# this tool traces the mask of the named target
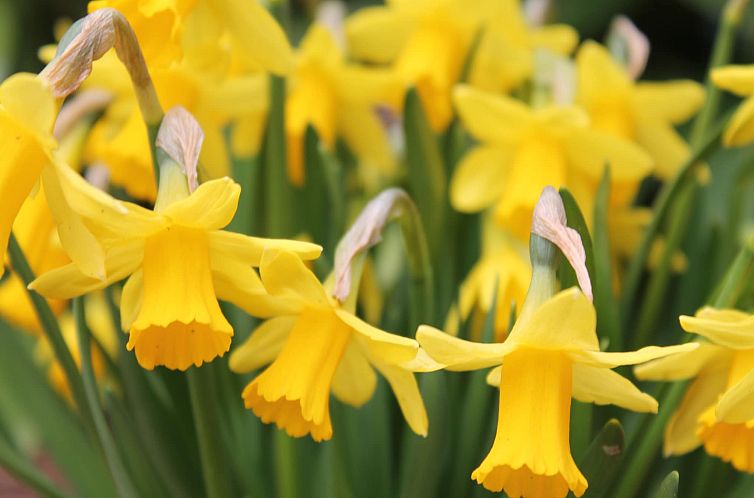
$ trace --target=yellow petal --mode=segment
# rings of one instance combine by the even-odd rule
[[[233,372],[240,373],[250,372],[272,362],[282,349],[288,336],[296,321],[297,316],[280,316],[265,321],[256,328],[245,342],[233,350],[229,359],[229,367]]]
[[[418,342],[431,358],[440,363],[445,365],[447,370],[455,371],[476,370],[502,364],[504,356],[513,350],[512,344],[504,343],[476,343],[459,339],[427,325],[419,325],[416,336]]]
[[[390,8],[379,6],[360,8],[346,19],[345,28],[349,52],[356,59],[379,64],[386,64],[391,62],[395,59],[406,42],[413,26],[412,20],[409,16]]]
[[[394,72],[379,68],[372,68],[353,65],[346,65],[337,71],[335,84],[338,97],[342,102],[367,104],[373,106],[380,104],[395,108],[400,105],[400,101],[403,93],[403,84]]]
[[[138,315],[143,301],[143,272],[140,268],[130,276],[123,287],[120,300],[121,320],[121,327],[123,331],[128,331]]]
[[[694,80],[675,80],[664,82],[643,82],[638,84],[635,90],[634,105],[637,109],[654,115],[673,124],[683,123],[692,117],[701,107],[705,98],[705,92],[703,86]]]
[[[41,78],[29,73],[17,73],[7,78],[0,86],[0,105],[31,132],[36,134],[46,143],[54,143],[51,136],[52,130],[57,114],[57,104],[49,88]]]
[[[268,292],[274,296],[297,301],[320,307],[329,307],[329,302],[326,294],[321,284],[317,278],[303,263],[299,257],[289,252],[276,250],[270,250],[264,252],[260,266],[260,274],[264,285]]]
[[[518,320],[506,341],[517,345],[539,349],[550,350],[574,350],[597,351],[599,346],[596,334],[596,315],[593,305],[578,288],[574,287],[560,292],[536,309],[528,320]]]
[[[168,205],[162,213],[176,224],[187,227],[199,228],[209,230],[215,230],[225,227],[233,218],[236,211],[241,187],[231,179],[226,177],[203,183],[190,195],[184,199]]]
[[[588,40],[581,45],[576,56],[576,66],[578,82],[579,99],[591,102],[606,95],[624,94],[632,89],[633,83],[626,70],[615,61],[607,49],[594,41]]]
[[[690,385],[681,403],[676,410],[665,429],[663,449],[664,456],[679,455],[687,453],[697,448],[702,443],[697,434],[699,426],[699,418],[704,412],[714,405],[720,395],[724,391],[727,380],[727,369],[716,369],[712,371],[702,372]]]
[[[635,367],[634,373],[637,378],[643,380],[661,380],[672,381],[685,379],[693,377],[709,366],[730,360],[730,350],[708,343],[699,343],[699,347],[695,350],[670,356],[652,361]]]
[[[698,343],[688,343],[684,344],[664,347],[650,346],[631,352],[620,352],[576,351],[570,353],[571,358],[576,362],[591,366],[600,367],[613,368],[624,365],[632,365],[646,362],[674,354],[692,351],[698,347]]]
[[[529,35],[530,43],[534,46],[548,49],[556,53],[564,55],[570,54],[578,43],[579,39],[578,33],[573,27],[562,24],[556,24],[543,26],[530,30]]]
[[[618,182],[639,181],[648,175],[651,171],[653,164],[652,158],[639,147],[623,139],[594,130],[583,129],[575,130],[564,140],[569,159],[572,165],[587,175],[590,179],[597,180],[602,177],[606,165],[610,166],[612,180]]]
[[[389,175],[395,171],[396,162],[395,155],[391,148],[387,130],[378,117],[376,109],[360,105],[349,105],[340,112],[338,126],[343,139],[360,161],[361,165],[372,170],[378,171],[385,175]]]
[[[349,341],[333,378],[332,385],[333,394],[342,402],[357,407],[364,405],[373,395],[377,385],[377,376],[368,360],[360,350],[357,341]]]
[[[754,349],[754,316],[735,310],[718,310],[708,307],[701,310],[693,317],[684,315],[680,317],[681,326],[685,331],[695,333],[707,338],[714,343],[731,349]]]
[[[577,364],[573,364],[573,397],[579,401],[601,405],[613,404],[632,411],[656,413],[658,406],[657,401],[647,394],[642,392],[630,381],[616,372],[606,368],[600,368]]]
[[[710,76],[714,84],[719,87],[741,96],[748,96],[754,94],[754,65],[730,65],[718,68],[712,70]]]
[[[411,361],[416,357],[419,349],[418,343],[414,340],[384,331],[370,325],[347,311],[340,309],[335,309],[337,316],[357,333],[355,337],[364,344],[372,356],[387,364],[395,364],[402,365]]]
[[[517,139],[524,130],[531,126],[532,116],[526,105],[512,98],[478,90],[466,85],[457,85],[453,93],[453,100],[462,121],[471,135],[482,142],[499,143],[505,144]]]
[[[506,188],[506,181],[509,171],[512,156],[509,150],[485,146],[479,146],[468,152],[461,160],[454,172],[450,187],[450,195],[451,203],[455,209],[464,212],[470,213],[479,211],[499,201]]]
[[[47,297],[62,299],[70,299],[107,286],[124,278],[133,273],[140,265],[143,257],[144,245],[144,240],[130,240],[124,244],[109,249],[105,256],[105,266],[107,277],[102,280],[90,277],[82,273],[78,267],[72,263],[46,273],[38,277],[29,285],[30,289],[34,290]]]
[[[648,116],[639,115],[636,120],[635,130],[637,143],[645,149],[654,160],[656,175],[662,179],[668,181],[674,177],[678,170],[689,157],[691,149],[673,127],[668,124]]]
[[[211,5],[216,14],[220,17],[245,56],[274,73],[280,75],[286,75],[291,68],[293,63],[293,54],[285,33],[269,12],[256,0],[252,1],[232,0],[211,0]]]
[[[737,109],[728,124],[723,136],[723,141],[726,146],[741,146],[746,145],[754,141],[754,97],[748,97]]]
[[[218,126],[209,125],[204,127],[205,136],[200,155],[198,169],[199,175],[202,180],[208,180],[219,179],[231,175],[230,160],[228,153],[228,146],[225,139],[224,130]]]
[[[754,370],[750,371],[729,388],[725,392],[719,400],[715,412],[717,419],[722,422],[729,424],[742,424],[746,423],[754,418]]]
[[[214,231],[209,233],[210,251],[218,254],[218,257],[231,259],[240,263],[256,267],[260,266],[263,253],[267,250],[278,250],[292,253],[305,260],[317,259],[322,251],[322,246],[306,242],[286,239],[271,239],[254,237],[227,231]]]
[[[378,370],[387,380],[396,398],[407,423],[413,432],[421,436],[426,437],[428,430],[428,418],[421,394],[417,383],[414,374],[398,366],[382,362],[378,360],[373,363]]]

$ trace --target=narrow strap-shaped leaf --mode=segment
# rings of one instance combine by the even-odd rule
[[[624,432],[619,420],[612,419],[605,425],[589,447],[579,465],[589,484],[583,498],[600,498],[609,496],[607,492],[614,478],[620,469],[624,450]]]
[[[658,489],[653,496],[653,498],[676,498],[678,493],[679,475],[677,471],[672,471],[664,478],[660,485]]]

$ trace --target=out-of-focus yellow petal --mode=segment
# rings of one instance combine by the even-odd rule
[[[727,380],[727,369],[714,369],[716,370],[701,373],[690,385],[681,403],[666,426],[664,437],[663,452],[665,456],[680,455],[690,452],[702,444],[697,434],[699,426],[699,419],[703,412],[713,406],[725,388]]]
[[[48,272],[38,277],[28,287],[47,297],[62,299],[70,299],[107,286],[122,279],[131,274],[137,269],[143,258],[144,240],[131,240],[120,246],[113,247],[107,251],[105,260],[106,278],[102,280],[90,277],[82,273],[76,265],[72,263]]]
[[[270,294],[277,298],[290,299],[318,307],[329,307],[329,302],[326,294],[321,284],[317,278],[304,264],[299,257],[289,252],[276,250],[268,250],[263,254],[260,266],[260,272],[263,284]]]
[[[334,83],[338,97],[343,102],[358,102],[368,104],[373,106],[379,104],[385,105],[394,108],[398,108],[403,92],[403,87],[402,83],[395,73],[386,69],[363,67],[352,65],[347,65],[338,69]]]
[[[235,42],[239,45],[246,56],[263,67],[278,75],[286,75],[293,66],[293,53],[285,33],[269,12],[256,0],[252,1],[234,0],[210,0],[212,8],[221,19],[231,34]]]
[[[749,97],[738,107],[730,121],[723,135],[723,141],[726,146],[741,146],[746,145],[754,141],[754,97]]]
[[[493,94],[475,89],[466,85],[457,85],[453,93],[453,100],[460,117],[470,134],[478,140],[485,142],[506,144],[517,139],[524,130],[531,126],[532,116],[526,105],[509,97]]]
[[[537,308],[530,316],[528,320],[519,319],[510,334],[506,342],[522,346],[545,350],[575,350],[598,351],[599,345],[596,334],[596,317],[594,306],[578,288],[574,287],[560,292]]]
[[[143,301],[143,272],[140,268],[130,276],[124,285],[121,294],[120,303],[121,327],[123,331],[128,331],[138,315]]]
[[[533,71],[533,59],[531,50],[508,43],[500,33],[488,30],[484,32],[471,61],[468,78],[468,82],[475,87],[484,90],[497,93],[504,93],[519,86]],[[506,57],[500,57],[500,53],[505,53]]]
[[[754,316],[735,310],[717,310],[709,306],[699,311],[694,317],[682,315],[679,320],[684,331],[695,333],[707,338],[714,343],[732,349],[754,349]]]
[[[669,180],[673,178],[678,170],[690,155],[689,147],[680,135],[668,124],[658,120],[647,117],[639,116],[636,120],[635,132],[636,136],[636,142],[646,150],[654,160],[656,174],[663,180]]]
[[[754,94],[754,65],[730,65],[718,68],[712,70],[710,76],[714,84],[719,87],[741,96],[748,96]]]
[[[205,180],[219,179],[226,176],[230,175],[230,160],[228,154],[228,148],[223,131],[220,126],[210,124],[204,127],[205,136],[200,155],[199,163],[198,167],[200,179]]]
[[[609,95],[626,95],[634,84],[624,68],[615,61],[605,47],[591,40],[587,40],[581,45],[576,56],[576,65],[578,84],[579,98],[588,102],[593,102]]]
[[[428,419],[425,407],[414,374],[395,365],[386,363],[379,361],[375,361],[374,365],[387,380],[397,400],[406,421],[413,432],[421,436],[426,436],[428,431]]]
[[[396,162],[393,152],[391,148],[387,131],[380,120],[376,109],[358,105],[354,105],[341,109],[338,126],[341,135],[348,146],[360,160],[362,165],[380,172],[386,176],[394,173]]]
[[[370,325],[347,311],[340,309],[335,310],[339,319],[353,329],[357,333],[354,337],[361,341],[370,353],[371,357],[376,358],[386,364],[396,364],[400,365],[409,362],[415,358],[419,349],[418,343],[414,340],[384,331]]]
[[[546,48],[556,53],[565,55],[570,54],[578,43],[579,39],[578,33],[573,27],[562,24],[548,25],[539,27],[530,31],[529,36],[530,43],[536,47]]]
[[[357,407],[364,405],[373,395],[377,385],[377,375],[368,360],[359,348],[359,344],[355,341],[349,341],[333,378],[332,385],[332,393],[342,402]]]
[[[360,9],[346,19],[345,28],[349,52],[356,59],[379,64],[386,64],[392,62],[398,55],[406,42],[413,27],[413,19],[403,13],[387,7],[375,6]]]
[[[659,405],[656,400],[647,394],[640,391],[636,386],[623,376],[609,369],[592,367],[575,363],[573,367],[573,397],[579,401],[601,405],[613,404],[632,411],[656,413]]]
[[[504,356],[513,350],[512,344],[504,343],[475,343],[457,338],[427,325],[419,325],[416,336],[418,342],[431,358],[444,365],[447,370],[455,371],[476,370],[502,364]]]
[[[718,402],[716,410],[716,416],[718,420],[730,424],[745,423],[754,418],[754,371],[751,371],[724,393]]]
[[[684,122],[693,116],[701,107],[706,94],[702,85],[692,80],[675,80],[664,82],[641,82],[636,87],[634,97],[634,106],[638,109],[656,116],[671,123],[676,124]]]
[[[28,73],[18,73],[9,77],[0,84],[0,102],[5,110],[37,136],[44,144],[49,145],[54,143],[51,136],[52,129],[57,115],[57,104],[50,90],[43,80],[35,75]]]
[[[571,358],[576,362],[596,367],[601,367],[614,368],[618,366],[639,364],[674,354],[692,351],[698,347],[698,343],[689,343],[663,347],[654,346],[650,346],[631,352],[618,352],[580,351],[574,351],[570,352]]]
[[[240,373],[250,372],[272,362],[281,350],[296,320],[296,316],[280,316],[265,321],[256,328],[245,342],[233,350],[229,359],[229,367],[233,372]]]
[[[216,253],[219,258],[228,258],[255,267],[259,267],[265,250],[278,250],[292,253],[305,260],[317,259],[322,251],[322,247],[316,244],[297,240],[260,238],[227,231],[213,231],[208,234],[211,253]]]
[[[699,347],[695,350],[670,356],[652,361],[638,366],[634,368],[634,373],[637,378],[643,380],[655,380],[672,381],[686,379],[693,377],[709,366],[715,364],[723,364],[730,361],[731,352],[726,349],[709,343],[699,343]]]
[[[266,113],[260,113],[258,114],[251,114],[238,119],[232,129],[231,134],[231,149],[235,157],[247,158],[257,156],[259,152],[266,124]]]
[[[182,226],[212,230],[220,229],[229,224],[236,212],[241,189],[239,185],[229,178],[225,177],[203,183],[190,195],[184,199],[175,202],[167,206],[161,214],[171,219],[174,223]]]
[[[490,206],[499,200],[505,191],[507,177],[509,173],[512,156],[511,151],[501,148],[486,146],[480,146],[471,150],[462,158],[455,171],[451,181],[450,190],[450,199],[453,207],[462,212],[476,212]]]
[[[630,142],[608,134],[588,129],[582,129],[571,132],[564,142],[571,164],[592,179],[596,181],[602,177],[606,165],[610,166],[612,180],[616,182],[636,182],[647,176],[651,171],[653,164],[652,158],[639,147]]]

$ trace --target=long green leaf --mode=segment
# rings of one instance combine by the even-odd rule
[[[624,444],[624,433],[620,422],[612,418],[603,428],[586,451],[585,455],[578,465],[587,479],[589,486],[583,498],[598,498],[610,496],[606,494],[612,482],[619,470],[623,458]]]
[[[679,475],[677,471],[671,471],[663,480],[660,485],[658,489],[653,496],[653,498],[676,498],[678,493]]]

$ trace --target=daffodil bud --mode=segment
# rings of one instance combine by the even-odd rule
[[[198,188],[197,165],[199,156],[204,138],[204,133],[196,119],[183,107],[177,106],[172,108],[166,113],[159,130],[156,141],[158,162],[160,166],[160,179],[155,207],[155,211],[159,212],[174,202],[187,197]]]
[[[99,59],[113,47],[129,73],[145,122],[152,125],[159,123],[162,117],[162,110],[137,39],[132,28],[124,16],[113,8],[104,8],[94,12],[73,25],[62,39],[58,53],[39,75],[48,82],[55,98],[63,98],[76,91],[91,72],[93,62]]]
[[[634,80],[638,80],[644,71],[647,63],[650,51],[650,44],[648,39],[635,25],[627,16],[619,15],[614,18],[611,24],[606,43],[614,59],[623,64],[630,75]]]

